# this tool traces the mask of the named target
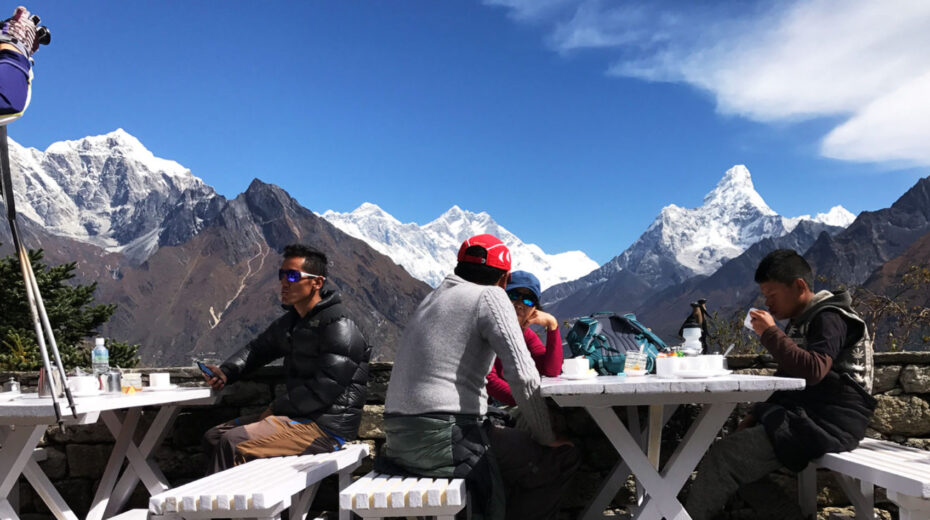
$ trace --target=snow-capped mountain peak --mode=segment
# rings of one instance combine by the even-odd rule
[[[400,223],[378,205],[369,202],[365,202],[352,212],[354,214],[359,218],[387,218],[392,219],[396,222]]]
[[[138,139],[121,128],[119,128],[109,133],[95,136],[88,136],[81,139],[56,142],[51,144],[44,153],[54,155],[70,155],[77,153],[82,156],[121,157],[127,160],[144,165],[146,170],[180,179],[187,177],[193,178],[189,170],[175,161],[159,158],[146,148]]]
[[[832,207],[827,213],[819,213],[811,220],[829,225],[843,227],[847,227],[855,220],[856,216],[840,205]]]
[[[215,191],[177,162],[156,157],[135,137],[120,128],[107,134],[53,143],[44,152],[31,148],[25,148],[10,140],[10,151],[17,206],[24,216],[40,224],[50,233],[97,245],[112,251],[125,251],[138,260],[143,259],[160,244],[181,240],[198,229]],[[164,235],[163,230],[170,228],[171,238]]]
[[[709,275],[718,269],[726,260],[736,257],[759,240],[785,235],[795,228],[800,221],[809,220],[823,224],[845,227],[855,218],[840,205],[812,219],[808,216],[789,218],[780,216],[768,206],[755,189],[748,169],[743,165],[736,165],[729,169],[715,187],[704,198],[702,206],[691,209],[672,204],[664,207],[643,235],[618,257],[617,267],[627,268],[654,287],[661,288],[697,275]]]
[[[575,279],[586,274],[597,267],[596,263],[579,250],[552,255],[545,253],[536,244],[527,244],[501,226],[486,212],[474,213],[455,205],[434,220],[423,226],[412,223],[402,223],[373,204],[366,202],[350,213],[339,213],[331,210],[323,213],[323,217],[348,234],[365,241],[373,248],[390,257],[415,277],[435,287],[454,269],[456,255],[461,242],[471,236],[484,233],[489,233],[499,237],[511,250],[515,270],[521,269],[533,272],[539,279],[544,288],[554,284]]]
[[[747,167],[743,165],[736,165],[728,170],[712,191],[705,195],[702,207],[710,207],[715,206],[732,211],[737,208],[750,208],[762,215],[772,215],[776,214],[765,202],[755,189],[750,173]]]

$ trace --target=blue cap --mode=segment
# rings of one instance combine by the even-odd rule
[[[516,289],[527,289],[533,293],[537,302],[539,302],[541,294],[540,283],[536,276],[529,272],[525,271],[513,271],[510,276],[506,289],[508,291]]]

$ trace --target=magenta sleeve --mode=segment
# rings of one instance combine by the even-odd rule
[[[552,330],[547,330],[547,336],[546,345],[544,348],[535,333],[530,332],[538,345],[541,352],[538,356],[534,353],[533,356],[535,362],[541,376],[552,377],[560,376],[563,359],[563,353],[561,337],[560,333],[558,329]],[[530,342],[528,338],[527,342],[528,346]]]
[[[496,359],[491,371],[486,378],[488,394],[495,399],[507,405],[517,405],[512,395],[509,384],[503,379],[500,360]]]

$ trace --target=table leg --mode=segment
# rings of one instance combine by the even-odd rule
[[[627,422],[627,427],[634,435],[640,446],[643,450],[647,449],[648,436],[649,432],[647,427],[641,427],[639,419],[639,406],[626,406]],[[635,502],[637,506],[641,505],[643,499],[645,495],[641,483],[634,478]],[[622,481],[613,492],[614,497],[623,483]]]
[[[7,499],[8,495],[21,474],[25,476],[37,493],[45,502],[54,516],[60,520],[77,520],[76,516],[32,457],[35,448],[47,429],[47,425],[20,425],[14,430],[8,427],[0,427],[0,440],[2,444],[0,451],[0,468],[6,472],[0,484],[0,518],[18,518],[15,510]]]
[[[621,457],[614,466],[606,479],[602,482],[590,504],[584,508],[579,516],[579,520],[592,520],[605,518],[603,512],[612,501],[622,487],[630,473],[629,467],[625,463]],[[625,411],[630,430],[637,433],[640,445],[645,450],[645,430],[640,427],[638,411],[638,406],[627,406]],[[636,485],[637,503],[641,497],[642,493],[641,487],[637,481]]]
[[[596,495],[589,505],[584,509],[579,517],[580,520],[592,520],[605,518],[603,513],[627,479],[630,474],[630,469],[621,459],[616,464],[609,475],[602,483]]]
[[[602,483],[590,504],[584,509],[579,517],[580,520],[591,520],[605,518],[603,512],[617,494],[631,472],[628,465],[620,458],[608,476]],[[652,431],[659,431],[658,438],[653,441],[657,445],[661,442],[661,430],[677,409],[678,405],[665,407],[659,406],[655,414],[650,415],[650,426],[655,424],[654,417],[661,417],[659,427],[641,428],[639,418],[637,406],[626,406],[626,412],[629,431],[635,432],[636,441],[642,451],[647,450],[647,435]],[[641,506],[645,494],[639,481],[636,480],[636,504]],[[651,437],[648,442],[653,442]]]
[[[7,426],[0,426],[0,470],[4,475],[0,481],[0,519],[18,519],[18,495],[19,491],[18,480],[45,430],[42,426],[29,427],[21,426],[17,429]]]
[[[149,457],[162,442],[170,430],[180,410],[179,406],[163,406],[159,411],[138,448],[131,442],[127,451],[127,455],[129,462],[112,492],[104,514],[107,518],[112,516],[124,506],[140,479],[151,496],[171,489],[169,483],[158,467],[149,461]],[[111,412],[102,412],[101,417],[115,439],[119,434],[121,425],[115,413]]]
[[[32,452],[38,444],[47,427],[46,425],[37,425],[31,426],[19,425],[14,429],[8,426],[0,427],[0,440],[2,444],[0,448],[0,469],[4,474],[0,480],[0,498],[6,500],[26,465],[32,456]]]
[[[37,493],[48,506],[50,510],[58,520],[79,520],[58,492],[35,460],[30,459],[24,469],[24,474]]]
[[[663,411],[664,407],[661,405],[649,405],[649,425],[648,434],[649,438],[648,447],[648,458],[651,464],[657,469],[659,468],[660,456],[661,438],[663,423]]]
[[[676,493],[667,487],[634,438],[616,415],[611,408],[587,407],[588,412],[599,426],[637,478],[643,485],[650,497],[655,496],[659,497],[658,504],[664,517],[670,520],[685,519],[689,518],[680,503],[675,498]],[[640,518],[654,518],[640,514]],[[653,502],[647,500],[647,505]]]
[[[127,457],[127,453],[132,442],[132,440],[142,411],[138,408],[132,408],[127,411],[125,420],[122,424],[111,454],[88,513],[87,520],[102,520],[111,494],[116,483],[119,472],[123,462]]]
[[[0,499],[0,519],[7,520],[18,520],[18,515],[17,513],[6,498],[2,498],[4,499]]]
[[[663,502],[669,497],[674,500],[678,507],[682,507],[676,497],[703,456],[711,445],[720,429],[735,407],[736,403],[715,403],[704,405],[699,415],[669,460],[667,465],[663,470],[661,479],[665,482],[665,488],[650,494],[641,512],[643,518],[658,518],[663,505],[659,500],[660,496]],[[686,515],[679,518],[690,518],[682,508],[681,512]]]
[[[670,520],[689,519],[690,517],[677,499],[677,495],[681,488],[735,405],[735,403],[718,403],[706,405],[669,461],[661,476],[651,464],[630,433],[609,408],[589,407],[588,411],[601,428],[644,487],[648,496],[643,508],[635,518],[649,519],[665,517]]]

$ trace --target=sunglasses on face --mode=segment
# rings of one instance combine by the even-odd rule
[[[524,294],[517,292],[509,292],[508,296],[512,302],[521,303],[528,307],[533,307],[537,304],[534,300],[528,297]]]
[[[321,276],[308,273],[292,269],[285,270],[278,270],[279,281],[286,280],[292,283],[297,282],[305,278],[322,278]]]

